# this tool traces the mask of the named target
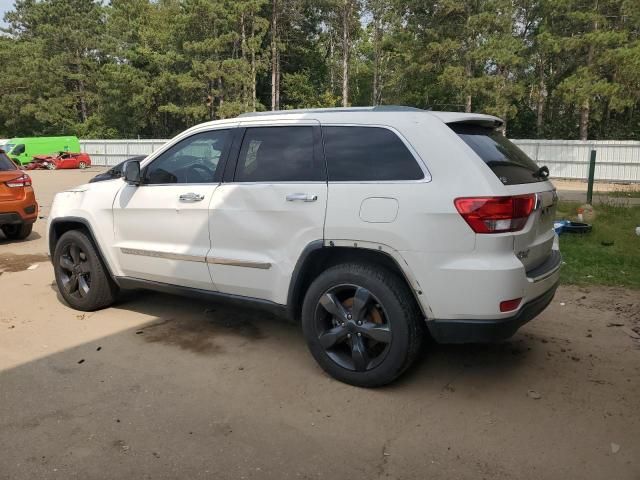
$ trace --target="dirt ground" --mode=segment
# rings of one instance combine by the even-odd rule
[[[86,315],[68,308],[59,300],[44,243],[44,220],[39,221],[30,240],[16,243],[0,240],[0,479],[105,479],[110,478],[207,479],[362,479],[640,479],[640,342],[634,329],[640,326],[640,292],[625,289],[561,287],[550,307],[507,342],[488,346],[427,346],[415,367],[392,386],[374,390],[353,388],[326,377],[307,352],[299,329],[265,313],[152,293],[131,292],[112,308]],[[32,172],[44,216],[55,191],[80,183],[94,172]]]

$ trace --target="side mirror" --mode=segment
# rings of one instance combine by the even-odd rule
[[[139,161],[127,161],[124,166],[124,173],[123,177],[126,182],[131,185],[140,185],[141,181],[141,176],[140,165]]]

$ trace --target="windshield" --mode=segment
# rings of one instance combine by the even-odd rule
[[[6,152],[7,153],[9,153],[11,150],[15,145],[16,144],[6,144],[0,147],[0,148]]]
[[[538,165],[521,150],[499,132],[491,128],[474,125],[453,123],[448,126],[458,134],[458,135],[487,165],[500,180],[505,185],[533,183],[547,180],[545,175],[540,175]]]
[[[13,161],[4,153],[0,153],[0,171],[7,171],[16,170],[17,168]]]

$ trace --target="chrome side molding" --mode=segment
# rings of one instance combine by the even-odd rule
[[[151,250],[124,248],[120,248],[121,253],[129,255],[134,255],[171,260],[186,261],[222,265],[235,266],[249,268],[266,269],[270,269],[273,264],[266,262],[257,262],[253,261],[229,259],[214,257],[206,257]]]

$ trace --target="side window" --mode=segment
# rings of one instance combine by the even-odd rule
[[[24,153],[25,151],[25,144],[17,144],[12,152],[13,155],[20,155]]]
[[[324,177],[322,161],[314,156],[314,145],[313,126],[293,126],[291,127],[261,127],[247,128],[240,151],[234,181],[243,182],[323,181]]]
[[[377,127],[338,126],[334,127],[323,127],[323,136],[329,181],[379,181],[418,180],[424,178],[424,174],[414,157],[397,135],[389,129]]]
[[[218,177],[216,175],[221,157],[226,150],[231,140],[231,130],[216,130],[198,133],[181,141],[157,157],[144,171],[144,184],[173,184],[196,183],[216,183]]]

